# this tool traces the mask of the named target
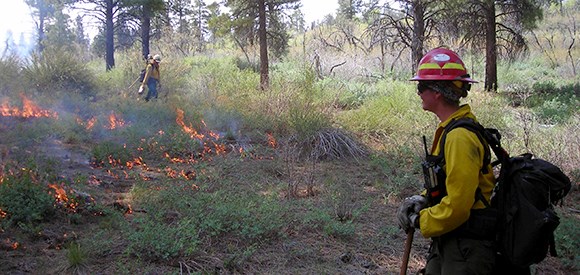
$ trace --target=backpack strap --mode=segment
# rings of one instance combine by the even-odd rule
[[[464,128],[476,134],[480,142],[484,147],[484,159],[483,164],[481,170],[484,175],[490,172],[487,168],[491,161],[490,143],[487,141],[486,134],[486,130],[481,124],[477,123],[474,119],[468,118],[460,118],[452,121],[444,128],[444,132],[441,138],[440,143],[440,154],[444,154],[444,148],[447,134],[452,130],[459,127]],[[498,142],[499,145],[499,139]]]
[[[444,147],[446,139],[446,135],[453,129],[461,127],[466,129],[476,134],[480,142],[484,147],[484,158],[481,170],[480,171],[484,174],[491,173],[488,169],[488,165],[496,166],[499,161],[507,160],[508,156],[505,158],[500,158],[497,153],[503,154],[504,151],[500,144],[501,135],[499,133],[496,129],[486,128],[471,118],[459,118],[450,122],[445,128],[440,141],[440,152],[444,152]],[[479,200],[487,207],[491,206],[489,202],[484,197],[479,186],[476,190],[475,197],[476,201]],[[498,158],[498,161],[491,163],[491,157],[490,146]]]
[[[485,198],[482,193],[481,188],[478,187],[476,190],[476,194],[475,195],[476,201],[480,199],[486,208],[491,207],[490,201],[489,203]]]

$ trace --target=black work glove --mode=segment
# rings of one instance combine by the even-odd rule
[[[406,233],[412,228],[419,226],[419,214],[420,210],[426,207],[427,201],[425,197],[419,195],[415,195],[404,199],[398,211],[397,216],[399,225]]]

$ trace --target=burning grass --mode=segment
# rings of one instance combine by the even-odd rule
[[[317,170],[297,169],[294,174],[283,173],[284,160],[274,153],[287,144],[277,142],[273,135],[263,134],[263,140],[256,142],[243,155],[238,149],[243,145],[229,144],[225,153],[201,149],[202,144],[213,146],[222,140],[211,135],[200,137],[207,130],[201,130],[195,135],[185,130],[192,125],[184,122],[185,128],[178,124],[172,129],[166,128],[136,145],[118,144],[111,141],[94,144],[97,149],[91,153],[103,160],[86,167],[94,175],[82,181],[59,183],[48,181],[42,192],[47,194],[51,207],[67,217],[68,224],[78,224],[73,240],[71,227],[64,232],[47,230],[41,235],[53,243],[51,250],[62,249],[65,270],[115,273],[129,268],[137,273],[154,270],[168,272],[246,272],[287,274],[292,273],[321,273],[343,270],[380,274],[396,272],[402,252],[398,246],[404,241],[404,234],[391,225],[397,199],[387,200],[384,196],[388,174],[361,156],[357,165],[341,161],[322,161],[318,158]],[[317,191],[312,197],[284,197],[286,183],[299,173],[312,178]],[[423,263],[426,241],[417,236],[410,267],[416,271]],[[321,134],[322,144],[342,143],[332,132]],[[11,238],[7,246],[17,244],[16,252],[32,245],[29,241]],[[82,189],[95,200],[88,200],[72,187]],[[2,267],[9,271],[19,270],[15,264]],[[78,211],[84,207],[88,211],[89,205],[100,212]],[[339,156],[349,155],[350,150],[343,148]],[[13,208],[0,207],[9,216]],[[405,172],[408,177],[413,177],[412,171]],[[342,142],[345,147],[356,143]],[[82,217],[91,212],[90,219]],[[63,221],[54,219],[55,225]]]
[[[32,101],[23,94],[21,94],[20,97],[22,101],[22,107],[14,106],[10,105],[9,101],[6,97],[3,101],[2,105],[0,105],[0,116],[9,117],[34,118],[45,117],[58,119],[58,114],[55,112],[50,110],[44,109],[38,106]]]
[[[22,262],[38,262],[32,271],[45,270],[57,261],[64,263],[59,272],[114,273],[173,273],[177,272],[294,274],[349,273],[390,274],[398,271],[405,236],[393,223],[395,210],[401,198],[419,190],[418,155],[407,145],[413,142],[412,138],[402,136],[418,129],[393,130],[388,138],[399,142],[391,145],[388,155],[375,152],[348,131],[326,127],[327,117],[316,116],[317,110],[308,110],[313,117],[294,116],[295,130],[302,135],[287,136],[289,131],[275,131],[249,126],[214,129],[197,114],[184,111],[192,109],[176,103],[140,106],[133,102],[119,108],[103,107],[100,113],[59,113],[58,117],[20,117],[11,127],[18,130],[14,137],[26,136],[27,132],[37,132],[32,142],[7,144],[1,151],[3,169],[0,180],[0,240],[6,240],[0,245],[9,255],[9,261],[0,267],[0,272],[23,272]],[[418,270],[424,262],[428,242],[417,235],[410,262],[411,271]],[[53,133],[55,128],[80,134],[86,138],[58,143],[59,155],[50,150],[36,150],[66,135]],[[11,204],[21,194],[33,194],[43,207],[22,208]],[[563,215],[570,234],[563,233],[562,243],[574,236],[572,225],[577,216]],[[362,135],[379,138],[392,130],[363,128]],[[84,151],[84,158],[73,157],[73,147]],[[564,252],[568,257],[578,249],[568,244]],[[28,178],[27,183],[15,188],[14,182]],[[293,183],[297,196],[288,196]],[[40,119],[50,124],[42,129]],[[392,117],[400,123],[408,118]],[[52,158],[40,158],[41,153],[48,154]],[[27,231],[25,238],[16,232]],[[25,217],[38,217],[27,222]],[[22,168],[34,173],[24,174]],[[0,137],[13,133],[1,132]]]

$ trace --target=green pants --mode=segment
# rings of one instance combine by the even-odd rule
[[[425,273],[427,275],[444,275],[483,274],[487,275],[493,273],[496,258],[493,241],[485,240],[479,240],[448,236],[434,238],[429,251]]]

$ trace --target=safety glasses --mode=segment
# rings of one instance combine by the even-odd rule
[[[431,89],[429,85],[423,82],[419,82],[417,86],[417,93],[420,95],[421,94],[428,89]]]

